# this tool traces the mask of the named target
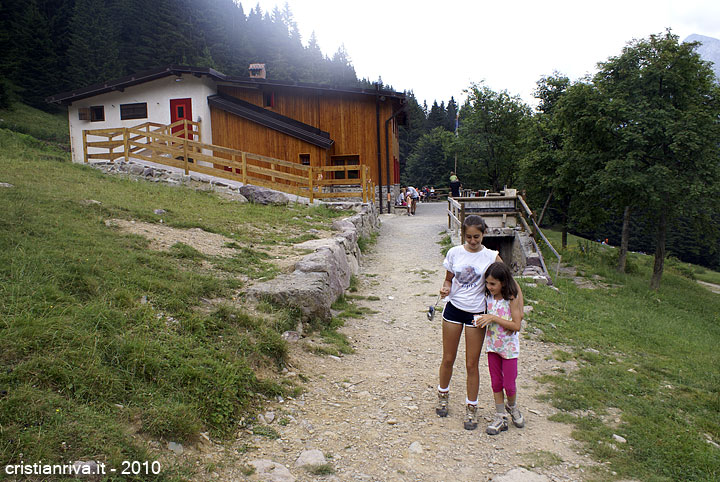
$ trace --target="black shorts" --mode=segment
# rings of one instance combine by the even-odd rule
[[[467,312],[456,307],[450,302],[447,302],[443,311],[442,317],[447,322],[466,325],[473,326],[473,319],[474,315],[481,314],[485,314],[487,311],[482,311],[475,313]]]

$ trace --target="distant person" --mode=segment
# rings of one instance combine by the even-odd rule
[[[450,182],[451,196],[452,197],[460,197],[460,190],[462,186],[459,180],[458,181],[456,177],[456,180]]]
[[[518,371],[519,341],[519,333],[524,312],[522,296],[508,266],[500,262],[494,262],[485,272],[487,314],[480,315],[478,322],[479,328],[486,328],[486,349],[490,376],[496,412],[494,419],[486,428],[486,434],[495,435],[508,429],[508,413],[516,427],[520,428],[524,427],[524,419],[517,405],[517,397],[516,380]]]
[[[418,192],[415,188],[411,186],[407,186],[407,192],[406,190],[408,213],[409,216],[414,216],[415,214],[417,203],[420,196]]]
[[[434,186],[431,186],[429,190],[429,199],[432,200],[436,198],[436,192]]]
[[[466,408],[463,424],[466,430],[473,430],[477,428],[477,400],[479,385],[479,360],[485,335],[485,328],[475,324],[475,317],[486,313],[485,274],[488,266],[497,261],[502,261],[497,251],[484,247],[482,241],[487,228],[485,221],[479,215],[468,215],[463,222],[465,235],[463,245],[453,247],[449,250],[443,263],[446,272],[440,295],[448,300],[442,314],[442,358],[439,370],[438,401],[435,413],[442,418],[448,415],[449,388],[462,331],[465,330],[465,347],[467,379],[466,387],[467,393],[465,404]]]
[[[454,171],[451,171],[449,180],[450,182],[459,181],[458,177],[457,176]]]
[[[399,206],[406,206],[406,200],[405,202],[406,196],[406,192],[405,188],[402,188],[396,199],[396,205]]]

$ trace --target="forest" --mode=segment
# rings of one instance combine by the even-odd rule
[[[497,191],[508,185],[525,191],[531,205],[541,216],[543,225],[562,229],[564,244],[568,232],[620,246],[617,269],[626,270],[624,254],[627,250],[656,253],[655,287],[659,282],[664,258],[670,256],[712,268],[720,268],[720,218],[717,213],[720,187],[718,118],[720,106],[717,80],[709,65],[700,59],[692,44],[683,44],[670,31],[630,42],[618,56],[599,60],[597,74],[573,81],[556,71],[537,80],[535,108],[506,91],[494,91],[480,82],[469,85],[462,104],[453,99],[419,103],[407,85],[407,121],[400,131],[401,182],[438,188],[447,186],[449,173],[455,169],[466,188]],[[266,62],[269,79],[336,85],[371,87],[370,79],[358,79],[349,54],[342,46],[331,57],[321,51],[314,35],[303,40],[289,5],[264,12],[257,5],[246,12],[240,2],[228,0],[0,0],[0,109],[19,101],[44,110],[55,109],[43,100],[49,95],[155,67],[174,64],[212,67],[229,75],[246,75],[249,63]]]
[[[303,41],[288,5],[264,13],[258,4],[246,13],[241,2],[230,0],[1,0],[0,5],[0,71],[4,74],[0,82],[0,108],[15,99],[44,110],[52,109],[43,99],[50,95],[145,70],[170,65],[187,65],[213,68],[229,75],[247,76],[250,62],[267,63],[268,78],[323,84],[371,86],[368,80],[359,81],[346,51],[342,46],[330,57],[322,53],[314,35]]]

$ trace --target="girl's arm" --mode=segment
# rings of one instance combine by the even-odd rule
[[[442,287],[440,291],[440,294],[443,298],[448,296],[450,293],[452,284],[452,280],[454,277],[454,273],[450,272],[451,271],[446,271],[446,276]]]
[[[518,296],[511,300],[510,301],[511,320],[506,320],[497,316],[498,315],[487,314],[481,315],[477,326],[482,328],[487,327],[490,323],[495,322],[507,330],[516,332],[521,330],[522,320],[524,316],[524,310],[523,295],[519,284],[515,281],[518,291]]]

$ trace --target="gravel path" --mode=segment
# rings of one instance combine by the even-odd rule
[[[521,466],[541,476],[537,480],[583,480],[593,463],[570,436],[571,427],[547,420],[557,410],[536,398],[544,389],[533,378],[552,371],[571,371],[574,366],[551,359],[556,347],[522,336],[517,398],[527,421],[524,429],[511,428],[498,436],[489,436],[483,431],[494,410],[485,354],[481,356],[479,405],[480,425],[474,432],[462,429],[465,393],[464,342],[461,342],[451,386],[450,415],[442,420],[434,414],[438,367],[441,354],[440,315],[431,323],[424,313],[435,301],[444,276],[439,242],[447,225],[444,203],[419,204],[416,216],[382,215],[381,235],[371,253],[362,262],[358,295],[380,297],[380,301],[357,301],[377,312],[362,319],[350,319],[342,330],[350,339],[356,353],[338,358],[310,354],[298,345],[293,346],[290,377],[307,376],[302,397],[271,404],[271,425],[281,436],[275,440],[256,435],[238,440],[237,447],[252,445],[254,449],[239,452],[238,463],[247,464],[264,458],[288,468],[292,478],[282,478],[279,470],[264,476],[256,472],[248,480],[411,481],[485,481]],[[319,476],[294,465],[300,454],[314,448],[324,453],[335,473]],[[227,467],[214,477],[235,475],[227,480],[243,480],[236,468]],[[532,324],[532,312],[525,319]]]

